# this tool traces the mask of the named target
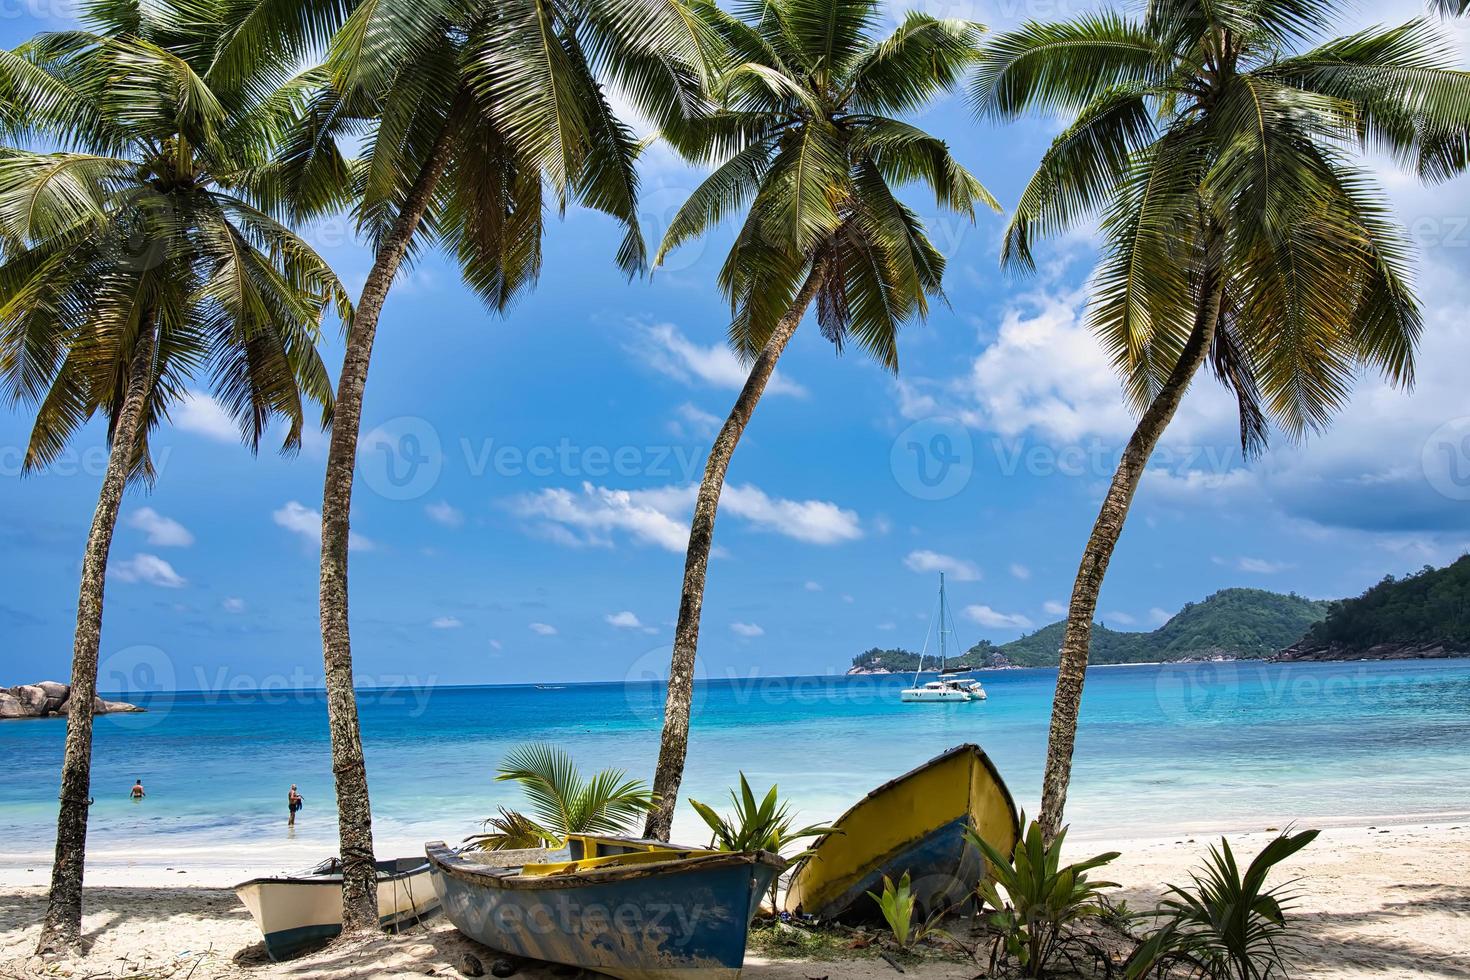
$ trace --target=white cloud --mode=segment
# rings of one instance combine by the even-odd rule
[[[878,623],[876,627],[879,631],[891,631],[896,629],[896,623],[889,621]]]
[[[1149,610],[1149,620],[1160,627],[1172,619],[1174,614],[1160,607],[1154,607]]]
[[[762,636],[765,632],[761,626],[753,623],[737,622],[730,623],[730,629],[739,636],[747,638],[753,638]]]
[[[192,533],[179,522],[160,514],[150,507],[142,507],[130,514],[127,522],[129,526],[144,532],[148,543],[160,547],[187,547],[192,545],[195,539]]]
[[[1112,622],[1124,625],[1134,625],[1137,621],[1135,617],[1125,612],[1117,611],[1112,611],[1100,617],[1103,622]]]
[[[630,490],[611,489],[583,482],[580,494],[563,488],[550,488],[511,500],[511,512],[530,521],[530,529],[562,545],[611,547],[614,532],[626,533],[637,541],[682,553],[688,546],[688,523],[698,488],[693,485]],[[807,543],[826,545],[856,539],[863,535],[857,514],[828,501],[774,499],[755,486],[727,485],[721,499],[721,511],[763,530],[768,530]]]
[[[1265,575],[1275,574],[1293,567],[1291,563],[1276,561],[1254,557],[1244,556],[1233,559],[1228,559],[1217,556],[1212,559],[1216,564],[1247,573]]]
[[[241,437],[241,430],[219,402],[206,393],[192,390],[186,392],[170,410],[170,421],[173,426],[183,431],[194,433],[221,442],[238,442]]]
[[[279,526],[299,536],[307,543],[319,547],[320,545],[322,520],[320,512],[293,500],[287,502],[284,506],[272,512],[273,521]],[[363,551],[373,550],[374,545],[370,540],[354,531],[349,531],[349,549]]]
[[[928,550],[914,550],[906,557],[904,563],[912,572],[924,573],[943,572],[956,581],[975,581],[981,579],[981,572],[975,564],[966,560]]]
[[[456,629],[461,628],[464,624],[459,618],[452,616],[439,616],[430,621],[430,627],[434,629]]]
[[[226,597],[221,604],[223,609],[227,612],[234,614],[239,614],[244,612],[246,608],[246,603],[242,598],[236,597]]]
[[[152,554],[140,553],[127,560],[109,563],[109,571],[123,582],[147,584],[167,588],[181,588],[187,583],[167,561]]]
[[[998,611],[987,605],[978,604],[966,606],[964,612],[967,617],[982,626],[994,629],[1018,628],[1023,629],[1029,628],[1033,625],[1031,620],[1023,614],[1017,613],[1005,613]]]
[[[674,409],[675,417],[669,421],[669,431],[678,438],[692,437],[709,438],[716,434],[723,423],[722,419],[702,409],[690,402],[685,402]]]
[[[446,527],[457,528],[463,526],[465,518],[463,512],[446,501],[435,502],[425,505],[425,512],[432,521]]]
[[[493,650],[500,651],[504,648],[500,640],[492,638],[488,641],[489,645]]]
[[[748,368],[724,343],[708,347],[691,342],[674,324],[660,323],[642,327],[638,330],[633,352],[641,363],[686,384],[700,383],[727,390],[740,390],[747,380]],[[771,376],[766,389],[766,394],[806,395],[804,388],[777,371]]]
[[[804,583],[804,589],[809,592],[820,592],[824,590],[821,584],[813,580],[809,580]]]
[[[1056,600],[1048,600],[1043,603],[1042,607],[1043,611],[1049,615],[1056,616],[1066,616],[1068,613],[1068,606],[1063,602]]]
[[[625,610],[616,613],[608,614],[603,618],[609,625],[621,629],[632,629],[652,632],[652,627],[646,627],[632,611]]]
[[[1028,580],[1031,576],[1031,571],[1027,566],[1017,563],[1012,563],[1009,567],[1010,574],[1015,578],[1019,580]]]
[[[533,622],[527,625],[531,631],[542,636],[548,636],[557,635],[558,631],[556,627],[545,623],[537,622]]]

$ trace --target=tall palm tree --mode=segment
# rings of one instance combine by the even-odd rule
[[[376,254],[355,311],[340,375],[323,493],[320,580],[320,619],[344,878],[344,933],[377,927],[370,802],[353,688],[347,588],[350,506],[363,400],[379,316],[394,277],[416,252],[433,243],[456,256],[467,282],[491,309],[502,312],[534,283],[539,271],[545,195],[561,210],[574,201],[616,217],[626,230],[616,260],[631,276],[644,268],[646,257],[636,211],[638,138],[611,108],[609,90],[618,92],[649,119],[675,129],[681,116],[698,109],[710,39],[677,0],[363,0],[334,36],[324,70],[330,83],[303,113],[302,123],[283,158],[279,179],[302,207],[327,208],[349,201]],[[367,134],[364,157],[348,161],[340,143]]]
[[[1057,24],[1030,24],[992,42],[975,77],[973,96],[980,115],[1007,119],[1028,111],[1076,116],[1050,147],[1024,192],[1005,239],[1004,260],[1029,267],[1033,241],[1102,212],[1104,244],[1088,312],[1089,323],[1122,375],[1129,401],[1142,415],[1123,453],[1086,547],[1072,592],[1051,725],[1040,819],[1050,835],[1061,825],[1098,590],[1147,462],[1195,375],[1206,361],[1238,401],[1242,447],[1247,457],[1263,450],[1272,422],[1293,439],[1328,426],[1362,369],[1376,370],[1393,385],[1410,386],[1422,320],[1406,273],[1407,249],[1373,180],[1352,159],[1363,146],[1385,147],[1429,180],[1445,178],[1465,167],[1470,120],[1470,77],[1454,68],[1442,37],[1424,21],[1310,44],[1334,7],[1325,0],[1258,0],[1250,5],[1154,0],[1139,19],[1108,12]]]
[[[41,948],[76,946],[80,937],[93,718],[107,560],[122,497],[129,482],[153,483],[149,438],[202,372],[253,452],[275,418],[288,422],[283,452],[298,448],[309,401],[319,403],[326,423],[332,401],[330,379],[315,349],[323,310],[333,303],[345,322],[351,307],[337,279],[309,246],[253,202],[252,178],[300,95],[291,85],[279,90],[271,77],[210,72],[232,38],[223,1],[192,0],[186,5],[112,1],[89,5],[84,29],[40,36],[15,51],[0,53],[0,139],[65,147],[45,153],[11,147],[0,150],[0,382],[10,400],[37,406],[24,466],[28,472],[53,462],[91,417],[104,415],[111,450],[83,557],[54,865]]]
[[[973,218],[975,203],[997,207],[987,191],[951,155],[944,142],[893,116],[913,112],[950,88],[972,62],[981,30],[977,24],[911,13],[887,39],[874,36],[882,10],[877,0],[773,0],[743,4],[737,17],[704,0],[696,8],[733,54],[714,87],[720,109],[670,140],[690,158],[724,162],[697,188],[672,221],[655,260],[743,209],[745,219],[717,280],[733,309],[729,342],[752,365],[747,381],[712,446],[697,497],[688,545],[654,788],[661,807],[648,820],[646,835],[667,840],[686,757],[694,667],[705,580],[719,498],[731,456],[788,342],[814,300],[822,333],[840,351],[850,338],[890,371],[898,368],[897,335],[904,322],[927,315],[928,297],[940,297],[944,257],[928,238],[917,215],[894,195],[895,184],[926,183],[940,206]]]

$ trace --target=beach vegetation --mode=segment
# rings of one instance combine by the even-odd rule
[[[905,872],[896,884],[888,874],[883,875],[882,893],[866,892],[878,906],[895,942],[903,951],[931,936],[948,936],[937,924],[947,910],[940,908],[933,909],[926,918],[916,921],[915,916],[917,901],[911,890],[909,873]]]
[[[794,861],[810,852],[783,853],[790,845],[800,841],[840,832],[831,827],[822,825],[795,826],[796,818],[788,802],[779,800],[778,786],[774,784],[758,802],[745,775],[741,771],[738,792],[733,788],[730,792],[733,808],[733,815],[728,820],[708,805],[692,799],[688,802],[711,829],[711,847],[722,851],[741,852],[767,851]],[[778,881],[773,881],[771,887],[772,904],[774,908]]]
[[[1284,832],[1269,842],[1242,871],[1227,839],[1222,838],[1218,846],[1212,846],[1203,868],[1192,873],[1191,886],[1171,886],[1153,916],[1162,924],[1144,939],[1124,965],[1127,980],[1167,976],[1174,972],[1217,980],[1268,980],[1290,976],[1287,963],[1297,951],[1298,926],[1288,917],[1295,894],[1295,879],[1268,889],[1265,881],[1274,868],[1312,842],[1320,832],[1309,830],[1296,833]]]
[[[1380,188],[1359,158],[1369,149],[1391,155],[1426,182],[1448,179],[1470,162],[1470,76],[1455,67],[1454,47],[1439,26],[1424,18],[1323,41],[1320,34],[1339,6],[1324,0],[1212,5],[1160,0],[1136,17],[1106,10],[1051,24],[1029,23],[989,42],[973,80],[972,102],[980,118],[1011,119],[1032,112],[1068,119],[1022,194],[1002,242],[1004,264],[1031,270],[1035,242],[1101,215],[1102,246],[1086,317],[1123,380],[1128,403],[1139,414],[1085,546],[1070,600],[1050,730],[1040,820],[1049,835],[1061,826],[1098,594],[1144,471],[1194,378],[1206,364],[1237,402],[1241,448],[1247,459],[1263,451],[1274,429],[1295,441],[1326,428],[1348,401],[1356,379],[1372,371],[1394,388],[1411,386],[1423,323],[1409,274],[1411,251]]]
[[[677,617],[654,790],[662,802],[645,827],[645,836],[668,839],[686,755],[700,617],[718,506],[731,458],[788,344],[813,305],[820,331],[838,353],[853,344],[889,371],[898,371],[898,334],[905,324],[926,318],[931,300],[940,298],[945,259],[916,213],[895,195],[895,187],[916,183],[928,187],[938,207],[972,220],[977,206],[1000,209],[988,192],[951,154],[947,144],[902,119],[950,90],[974,60],[981,27],[973,22],[909,13],[887,38],[877,34],[887,15],[879,0],[776,0],[727,12],[710,0],[698,0],[694,8],[731,53],[710,88],[716,110],[671,138],[671,144],[692,161],[717,164],[672,219],[653,262],[733,218],[739,227],[718,276],[718,287],[730,304],[729,343],[749,368],[747,379],[711,446],[694,505]]]
[[[1107,852],[1083,861],[1063,865],[1060,860],[1067,829],[1048,839],[1038,821],[1032,821],[1009,855],[998,851],[971,828],[966,828],[967,840],[983,854],[987,865],[987,876],[978,889],[981,918],[994,936],[991,946],[990,973],[1003,963],[1013,963],[1024,977],[1041,977],[1061,958],[1076,967],[1082,958],[1098,959],[1100,950],[1073,928],[1084,920],[1103,915],[1103,889],[1117,887],[1115,883],[1091,879],[1090,872],[1117,859],[1119,852]]]
[[[625,230],[615,260],[631,277],[646,268],[645,246],[638,220],[637,136],[612,107],[610,86],[641,116],[671,132],[701,99],[711,38],[678,0],[604,0],[592,4],[554,0],[499,0],[465,3],[386,0],[340,6],[348,15],[333,33],[317,90],[302,108],[300,123],[281,150],[280,182],[316,210],[349,208],[374,255],[347,335],[325,472],[321,513],[320,622],[344,874],[344,932],[377,928],[370,801],[355,699],[348,608],[349,523],[364,397],[380,314],[395,278],[423,250],[436,245],[456,259],[466,283],[491,310],[502,314],[535,284],[541,265],[544,214],[576,203],[610,215]],[[348,159],[343,147],[360,147],[360,158]]]
[[[1362,652],[1376,646],[1413,647],[1426,648],[1441,647],[1453,651],[1470,651],[1470,556],[1464,556],[1440,570],[1427,566],[1419,571],[1399,578],[1389,575],[1357,597],[1332,603],[1324,620],[1310,629],[1298,647],[1302,651]]]
[[[544,743],[531,743],[513,749],[501,764],[495,780],[520,784],[526,798],[525,812],[500,808],[498,816],[486,820],[487,832],[466,838],[465,846],[471,849],[495,850],[562,845],[570,834],[627,835],[656,802],[645,781],[630,779],[622,769],[604,769],[585,779],[571,756],[559,747]]]
[[[271,62],[290,53],[278,38],[235,20],[238,4],[207,0],[181,5],[108,0],[86,5],[78,29],[39,35],[12,51],[0,52],[0,162],[0,386],[8,400],[35,407],[22,471],[40,471],[59,459],[93,418],[106,423],[107,461],[82,558],[60,785],[56,853],[40,948],[73,947],[80,942],[95,696],[109,554],[124,494],[128,486],[151,486],[157,477],[152,447],[161,428],[194,398],[212,396],[252,453],[279,422],[283,454],[298,451],[306,425],[326,425],[332,406],[330,379],[316,348],[325,314],[348,320],[352,309],[344,289],[322,258],[273,214],[268,152],[285,130],[304,89]],[[183,584],[173,568],[157,558],[148,572],[165,584]],[[241,45],[264,59],[240,58]]]

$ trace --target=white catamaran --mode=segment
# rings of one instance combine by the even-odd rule
[[[967,702],[986,699],[987,695],[980,681],[972,678],[955,678],[946,676],[947,637],[953,634],[953,621],[947,607],[944,576],[941,571],[937,613],[931,616],[931,628],[926,634],[914,680],[913,686],[901,691],[901,701],[914,703],[927,702]],[[938,624],[938,641],[939,679],[920,685],[920,681],[930,636],[936,619]],[[969,668],[961,668],[960,673],[968,672]]]

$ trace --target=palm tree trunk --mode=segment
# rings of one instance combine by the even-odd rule
[[[1060,650],[1059,674],[1053,704],[1039,821],[1047,841],[1053,840],[1062,825],[1090,644],[1090,633],[1103,579],[1149,457],[1175,414],[1183,396],[1210,349],[1220,317],[1223,289],[1219,269],[1211,265],[1202,272],[1201,301],[1191,333],[1172,372],[1141,418],[1124,451],[1085,548],[1071,596],[1067,624]]]
[[[710,450],[693,514],[674,640],[659,757],[652,787],[659,805],[647,818],[644,837],[668,841],[686,758],[693,688],[693,679],[707,567],[719,501],[730,459],[769,381],[778,360],[801,321],[820,284],[821,266],[814,268],[754,362],[746,382]]]
[[[370,802],[353,681],[347,586],[351,496],[365,385],[379,317],[387,295],[412,238],[426,212],[449,155],[450,127],[446,125],[423,165],[391,229],[381,243],[357,305],[348,334],[332,419],[332,432],[323,490],[319,604],[328,715],[339,824],[340,857],[343,868],[343,935],[379,928]]]
[[[113,429],[108,461],[83,556],[68,704],[69,714],[61,774],[56,844],[48,906],[39,943],[39,952],[78,947],[81,940],[83,875],[90,794],[90,764],[106,571],[112,538],[137,444],[153,379],[156,339],[152,313],[145,311],[128,371],[127,389]]]

